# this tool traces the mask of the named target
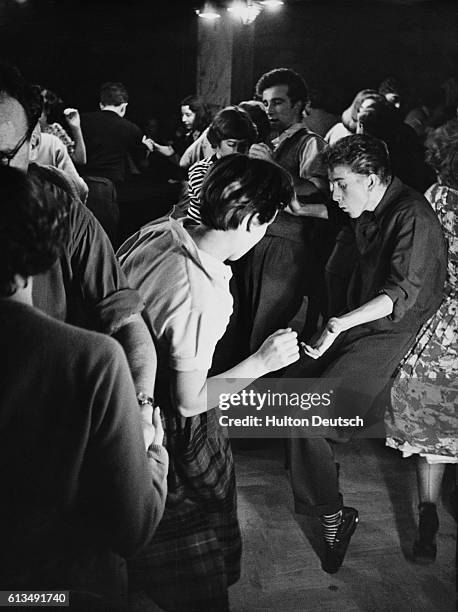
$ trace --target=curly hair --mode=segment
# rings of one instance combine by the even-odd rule
[[[18,170],[7,166],[0,166],[0,296],[5,297],[13,295],[17,289],[15,279],[16,275],[26,278],[42,273],[49,269],[59,256],[67,238],[67,225],[66,221],[68,210],[58,201],[45,198],[40,184]]]
[[[286,85],[288,88],[288,95],[292,105],[299,101],[301,102],[301,113],[309,97],[307,86],[303,78],[296,72],[291,69],[285,68],[277,68],[262,75],[255,86],[256,96],[261,100],[263,92],[267,89],[275,86]]]
[[[348,166],[353,173],[369,176],[371,174],[376,174],[383,184],[388,184],[392,178],[391,164],[387,147],[383,141],[375,137],[362,134],[345,137],[339,140],[332,145],[328,145],[323,152],[323,160],[327,165],[330,170],[338,166]]]
[[[29,135],[31,134],[41,116],[43,104],[39,86],[30,84],[25,80],[18,68],[6,63],[0,63],[0,98],[5,95],[15,99],[21,104],[26,114]]]
[[[458,189],[458,118],[449,121],[442,126],[430,132],[426,139],[426,160],[435,171],[440,182],[445,185],[454,189]]]
[[[208,106],[202,98],[194,95],[190,95],[181,100],[180,106],[188,106],[195,113],[195,117],[192,128],[192,131],[197,131],[201,133],[210,123],[212,120],[212,115]]]
[[[59,116],[64,104],[63,100],[56,94],[50,90],[46,88],[40,86],[40,92],[43,102],[43,111],[45,115],[48,122],[51,123]]]
[[[291,177],[283,168],[269,161],[251,158],[245,155],[237,154],[231,154],[216,161],[206,175],[201,192],[201,218],[204,225],[213,229],[222,230],[236,229],[247,215],[250,223],[253,217],[258,215],[260,223],[266,223],[272,220],[276,212],[290,204],[294,196],[294,189]]]

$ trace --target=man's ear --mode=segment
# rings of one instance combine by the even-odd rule
[[[302,117],[303,107],[303,102],[300,100],[299,100],[292,104],[291,108],[296,112],[299,117]]]
[[[308,100],[305,105],[303,111],[303,116],[305,117],[310,115],[311,113],[311,104],[310,100]]]
[[[373,190],[379,183],[379,177],[375,174],[369,174],[367,178],[367,186],[369,190]]]

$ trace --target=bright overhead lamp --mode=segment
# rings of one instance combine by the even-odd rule
[[[199,17],[206,20],[211,21],[218,19],[221,17],[220,13],[217,11],[215,7],[210,4],[205,3],[204,7],[202,10],[198,9],[195,11],[198,16]]]
[[[253,2],[249,0],[244,1],[242,0],[237,0],[227,9],[235,18],[239,18],[243,24],[247,25],[253,23],[261,11],[263,6],[258,2]]]
[[[284,4],[283,0],[261,0],[260,4],[261,4],[266,8],[272,10],[278,9],[279,8]]]

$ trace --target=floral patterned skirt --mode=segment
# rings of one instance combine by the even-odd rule
[[[400,365],[391,392],[392,406],[385,419],[387,438],[387,445],[403,451],[405,455],[418,453],[431,461],[458,462],[457,440],[458,436],[458,419],[457,415],[458,401],[458,302],[454,295],[446,297],[438,311],[422,328],[418,334],[414,345]]]

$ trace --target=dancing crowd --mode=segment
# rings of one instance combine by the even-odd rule
[[[26,81],[16,66],[0,65],[0,343],[6,358],[0,384],[0,482],[3,494],[0,515],[0,590],[70,590],[70,607],[83,610],[122,610],[136,597],[168,611],[229,610],[228,588],[239,579],[242,548],[237,512],[236,478],[229,436],[221,426],[213,384],[231,379],[231,394],[269,374],[287,391],[290,379],[301,380],[307,393],[327,380],[338,381],[334,400],[338,415],[363,416],[368,438],[372,427],[405,456],[417,456],[419,521],[412,559],[419,563],[434,563],[439,522],[437,506],[446,463],[457,463],[457,275],[458,131],[457,100],[449,106],[438,95],[407,109],[404,89],[393,76],[384,80],[378,89],[362,89],[340,119],[328,110],[319,91],[309,90],[301,76],[288,68],[276,68],[258,78],[253,99],[212,112],[196,95],[181,100],[182,123],[170,137],[162,137],[154,119],[143,130],[126,118],[129,96],[123,83],[102,83],[99,110],[81,114],[48,89]],[[333,446],[352,441],[357,428],[323,425],[311,435],[293,435],[285,444],[295,512],[317,517],[325,547],[321,568],[331,575],[340,569],[359,519],[358,510],[345,505]],[[167,215],[158,218],[152,201],[150,221],[126,237],[119,205],[133,209],[138,187],[153,182],[175,186]]]

